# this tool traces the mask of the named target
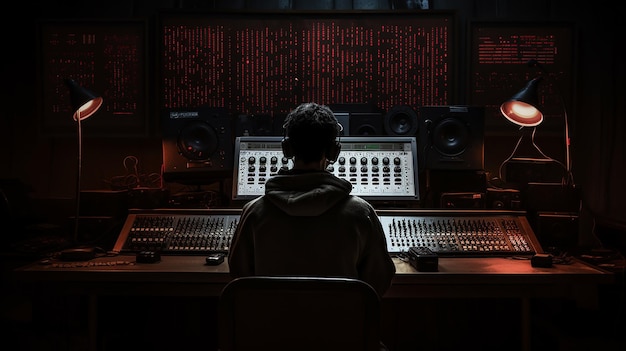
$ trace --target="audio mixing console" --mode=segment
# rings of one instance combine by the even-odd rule
[[[385,231],[389,254],[405,253],[412,247],[427,247],[433,252],[443,257],[468,256],[523,256],[543,252],[523,212],[517,211],[481,210],[378,210],[377,213]],[[232,209],[214,210],[165,210],[131,211],[117,240],[113,251],[126,252],[156,251],[166,255],[205,255],[216,252],[228,253],[230,242],[240,216],[241,210]]]
[[[398,212],[388,212],[379,209],[378,214],[385,232],[389,253],[396,253],[407,252],[410,247],[425,247],[441,256],[491,256],[532,255],[541,251],[539,243],[536,239],[532,229],[523,213],[492,211],[427,210]]]

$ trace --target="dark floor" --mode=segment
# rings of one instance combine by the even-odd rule
[[[519,313],[519,303],[513,300],[424,300],[408,301],[404,299],[383,301],[383,339],[390,351],[427,350],[449,351],[456,350],[522,350]],[[196,349],[201,344],[203,350],[217,350],[216,298],[160,297],[122,297],[100,298],[96,350],[181,350]],[[10,350],[55,351],[86,350],[90,349],[86,298],[76,296],[44,297],[37,301],[18,296],[5,296],[2,302],[2,327],[5,345],[11,345]],[[587,311],[558,301],[534,301],[530,346],[532,350],[568,351],[577,350],[626,350],[624,315],[617,309]]]

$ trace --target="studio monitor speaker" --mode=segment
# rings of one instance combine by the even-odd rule
[[[349,135],[354,136],[381,136],[385,135],[384,132],[383,121],[383,117],[382,113],[374,112],[351,112],[349,119]]]
[[[484,120],[485,108],[480,106],[459,106],[424,106],[420,108],[420,123],[418,140],[419,144],[420,163],[425,169],[438,170],[482,170],[484,166]]]
[[[163,112],[162,121],[163,173],[164,180],[186,184],[199,184],[210,183],[225,176],[231,175],[233,162],[233,143],[232,122],[230,116],[225,108],[217,108],[201,107],[203,108],[168,110]]]
[[[415,110],[409,106],[405,105],[399,105],[391,108],[384,117],[384,128],[387,135],[396,136],[416,136],[419,121]]]

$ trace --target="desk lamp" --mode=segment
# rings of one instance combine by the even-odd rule
[[[500,106],[500,110],[504,117],[513,123],[518,125],[521,127],[534,127],[543,122],[543,113],[537,108],[538,104],[538,92],[537,87],[542,78],[543,77],[536,77],[528,82],[524,88],[523,88]]]
[[[544,117],[542,112],[538,107],[538,86],[543,78],[539,76],[529,80],[523,88],[509,99],[501,104],[500,109],[503,116],[511,122],[519,126],[521,130],[525,128],[532,128],[531,137],[531,141],[533,146],[546,160],[554,162],[565,168],[567,172],[568,182],[571,181],[569,146],[569,137],[567,121],[567,114],[565,114],[565,129],[567,165],[546,155],[535,142],[536,127],[543,122]],[[505,164],[513,158],[524,136],[523,132],[519,138],[511,155],[500,165],[499,174],[500,179],[502,179],[502,169]]]
[[[66,79],[65,82],[69,89],[72,109],[73,113],[73,118],[77,123],[78,152],[77,161],[76,196],[75,218],[73,238],[75,244],[78,239],[78,232],[80,209],[80,192],[81,184],[82,162],[82,134],[81,121],[90,117],[100,108],[103,102],[102,98],[91,91],[81,86],[75,81],[71,79]]]

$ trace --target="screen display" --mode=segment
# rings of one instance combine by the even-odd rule
[[[161,108],[200,106],[224,107],[233,113],[256,114],[285,114],[301,101],[314,101],[324,104],[370,103],[385,111],[396,105],[441,105],[451,102],[454,85],[454,18],[451,12],[416,12],[240,13],[163,13],[160,17],[160,92]]]

